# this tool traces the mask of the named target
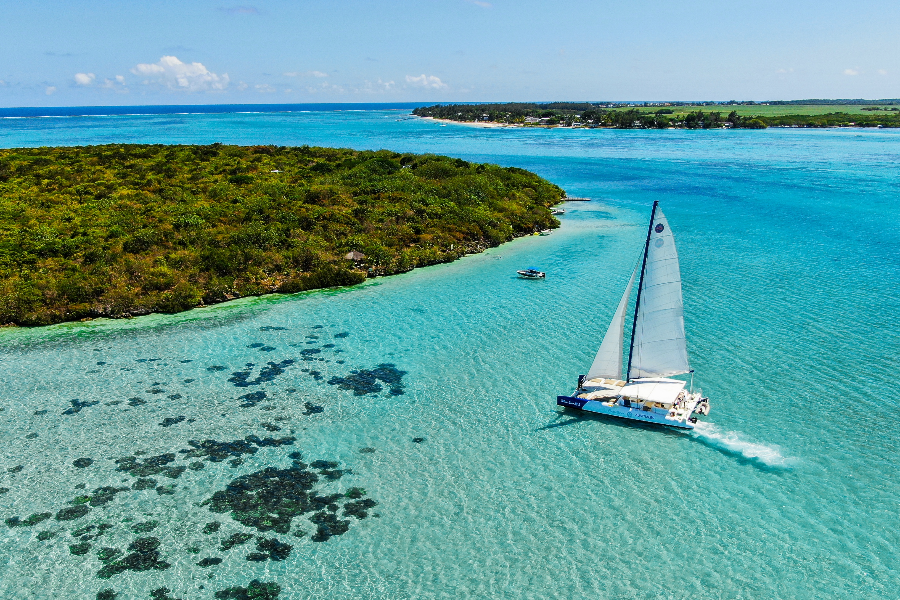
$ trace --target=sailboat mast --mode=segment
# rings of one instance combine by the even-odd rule
[[[634,317],[632,326],[631,339],[628,363],[626,373],[626,381],[630,380],[630,373],[634,347],[635,333],[637,319],[640,305],[641,295],[649,245],[650,238],[652,234],[653,222],[655,217],[655,213],[658,205],[658,201],[654,201],[652,209],[644,251],[638,290],[634,313]]]

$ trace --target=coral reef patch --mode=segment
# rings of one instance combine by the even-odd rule
[[[98,572],[97,576],[102,579],[108,579],[115,575],[128,570],[140,572],[151,570],[164,570],[169,568],[170,564],[163,560],[158,550],[160,543],[159,539],[154,537],[136,538],[128,547],[129,554],[120,559],[107,562]]]
[[[214,597],[217,600],[277,600],[281,592],[281,588],[277,583],[271,582],[261,582],[258,580],[252,580],[246,588],[238,586],[231,587],[226,589],[215,592]]]
[[[335,376],[328,380],[328,384],[337,386],[341,389],[352,390],[355,396],[361,396],[369,394],[376,394],[382,391],[383,387],[379,381],[389,385],[391,395],[400,395],[404,394],[402,378],[408,372],[397,369],[393,363],[382,363],[372,370],[362,369],[353,371],[346,377]]]
[[[99,401],[89,402],[83,402],[78,399],[70,400],[71,407],[61,412],[64,415],[73,415],[79,412],[84,408],[87,408],[99,404]]]
[[[295,363],[294,359],[286,359],[279,362],[268,362],[266,366],[262,368],[256,378],[252,380],[249,379],[252,372],[253,365],[249,364],[245,370],[234,372],[228,381],[232,383],[237,387],[246,387],[253,386],[272,381],[285,372],[285,368]]]

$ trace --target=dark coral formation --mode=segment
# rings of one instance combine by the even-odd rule
[[[79,458],[73,461],[73,466],[80,468],[84,468],[88,467],[92,465],[94,461],[90,458]]]
[[[350,487],[345,494],[348,498],[353,499],[357,499],[361,498],[367,494],[366,490],[360,487]]]
[[[118,493],[128,491],[131,489],[127,487],[120,487],[105,486],[94,489],[87,501],[91,507],[96,507],[104,505],[112,501]]]
[[[98,560],[102,562],[107,563],[117,558],[123,554],[123,553],[120,549],[108,547],[102,547],[97,553]]]
[[[134,524],[131,528],[132,532],[137,533],[147,533],[153,530],[159,525],[158,521],[151,520],[145,522]]]
[[[311,539],[315,542],[323,542],[328,540],[331,536],[344,534],[349,528],[350,521],[338,519],[334,512],[326,511],[319,511],[310,518],[310,521],[317,525],[317,530]]]
[[[281,588],[277,583],[271,582],[261,582],[258,580],[252,580],[246,588],[238,586],[236,586],[215,592],[214,596],[216,600],[277,600],[280,594]]]
[[[263,438],[253,435],[249,435],[242,439],[229,442],[222,442],[214,440],[205,440],[201,442],[191,440],[187,443],[193,448],[178,451],[188,458],[200,458],[207,459],[213,462],[220,462],[230,458],[238,458],[245,454],[255,454],[261,447],[277,447],[283,445],[293,445],[295,437],[273,438],[269,437]]]
[[[309,513],[316,513],[309,519],[318,527],[312,541],[323,542],[332,536],[345,533],[349,529],[350,521],[336,518],[341,502],[345,502],[344,515],[366,518],[368,509],[376,505],[375,501],[361,498],[366,492],[360,488],[351,488],[347,494],[336,494],[321,495],[314,489],[320,478],[312,469],[319,470],[320,474],[327,479],[334,480],[351,471],[337,469],[339,462],[317,460],[309,465],[303,464],[300,452],[294,452],[289,455],[294,461],[293,467],[285,469],[268,468],[236,478],[223,490],[218,491],[203,503],[214,513],[231,513],[232,518],[246,526],[264,532],[271,531],[284,534],[290,532],[293,518]],[[278,548],[287,549],[277,545],[275,541],[259,538],[264,545],[257,547],[258,552],[248,556],[248,560],[278,560]],[[298,538],[305,534],[299,531],[294,531]],[[268,553],[269,559],[259,555]],[[352,502],[346,502],[348,498],[356,500]],[[227,550],[226,545],[223,541],[223,550]]]
[[[171,453],[165,453],[160,455],[147,458],[142,461],[135,456],[127,456],[116,460],[117,470],[127,472],[135,477],[144,477],[161,474],[173,478],[179,477],[186,467],[172,467],[168,465],[176,460],[175,454]]]
[[[48,513],[36,513],[23,520],[20,517],[16,516],[5,519],[5,524],[11,528],[23,526],[33,526],[51,517],[53,513]]]
[[[84,408],[90,407],[99,404],[99,401],[89,402],[83,402],[78,399],[71,399],[70,402],[72,406],[61,413],[64,415],[71,415],[75,414],[79,412]]]
[[[212,534],[218,532],[221,526],[221,523],[217,521],[213,521],[206,524],[202,530],[202,533],[207,535]]]
[[[310,416],[310,415],[322,413],[324,411],[324,407],[312,404],[312,403],[308,401],[304,403],[304,410],[302,414],[306,416]]]
[[[157,485],[157,481],[151,478],[138,478],[135,482],[131,488],[137,491],[151,489],[155,489]]]
[[[89,507],[83,504],[82,504],[71,507],[63,508],[56,513],[55,519],[59,521],[65,521],[74,520],[83,517],[90,511]]]
[[[284,561],[289,556],[293,547],[288,544],[280,542],[277,538],[270,538],[258,537],[256,546],[257,552],[247,556],[247,560],[258,560],[249,558],[254,555],[262,556],[262,560]]]
[[[207,557],[200,560],[197,565],[204,568],[217,565],[221,563],[222,559],[218,557]]]
[[[241,532],[233,534],[221,542],[220,550],[227,551],[236,546],[244,544],[254,537],[253,535]]]
[[[344,516],[352,516],[358,519],[365,519],[368,515],[368,509],[373,508],[377,505],[377,502],[371,499],[365,498],[351,502],[347,502],[344,506]]]
[[[128,549],[131,553],[118,560],[109,561],[98,571],[97,576],[102,579],[107,579],[119,573],[129,570],[140,572],[153,569],[158,570],[164,570],[169,568],[170,564],[162,559],[158,550],[160,543],[159,539],[154,537],[136,538],[130,545]]]
[[[151,591],[150,596],[151,600],[181,600],[180,598],[176,598],[170,595],[171,591],[168,587],[161,587]]]
[[[228,381],[232,383],[237,387],[246,387],[253,386],[272,381],[277,377],[285,372],[285,368],[295,363],[294,359],[286,359],[279,362],[268,362],[266,367],[263,367],[256,378],[252,380],[249,379],[252,372],[252,364],[249,364],[246,370],[234,372]]]
[[[382,391],[383,387],[379,381],[389,385],[391,395],[400,395],[404,394],[402,379],[407,372],[397,369],[393,363],[383,363],[371,370],[363,369],[352,371],[347,377],[333,377],[329,380],[328,384],[337,386],[342,389],[352,390],[356,396],[362,396],[368,394],[376,394]]]
[[[267,393],[264,391],[258,391],[250,393],[239,396],[238,400],[244,400],[239,406],[242,408],[248,408],[253,407],[267,397]]]
[[[254,527],[261,531],[273,530],[279,533],[288,533],[292,518],[310,510],[309,505],[310,492],[319,478],[314,473],[295,467],[287,469],[277,469],[269,467],[260,471],[239,477],[231,482],[224,491],[218,491],[204,503],[209,505],[211,511],[218,513],[230,513],[234,519],[249,527]]]
[[[184,421],[186,418],[186,416],[180,415],[176,417],[168,417],[163,420],[159,425],[162,427],[169,427]]]

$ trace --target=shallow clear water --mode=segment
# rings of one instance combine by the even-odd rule
[[[569,203],[562,228],[548,237],[523,238],[476,256],[343,290],[245,300],[178,315],[0,331],[0,483],[2,518],[57,511],[100,486],[130,486],[136,481],[113,461],[136,452],[177,454],[195,440],[293,435],[296,442],[243,455],[243,465],[211,461],[174,479],[152,476],[174,493],[126,490],[80,519],[0,528],[0,597],[94,598],[103,587],[129,598],[149,598],[150,591],[166,585],[177,598],[213,598],[212,592],[258,579],[280,583],[283,598],[895,598],[900,587],[898,507],[898,327],[900,264],[892,206],[900,189],[900,135],[893,131],[793,130],[688,132],[484,130],[409,119],[400,111],[0,119],[4,147],[117,142],[311,144],[440,153],[532,169],[591,203]],[[692,433],[666,431],[559,411],[554,400],[588,367],[637,255],[652,201],[659,200],[675,233],[681,256],[688,341],[697,384],[711,398],[713,413]],[[326,543],[280,534],[294,549],[285,561],[247,562],[254,542],[221,552],[220,540],[246,527],[199,504],[236,477],[270,466],[286,469],[295,450],[310,460],[338,461],[353,472],[319,486],[323,493],[361,486],[379,505]],[[160,554],[171,567],[98,578],[100,547],[124,548],[137,536],[130,526],[156,519]],[[398,396],[385,381],[378,393],[359,395],[328,382],[387,362],[404,372]],[[113,524],[82,557],[71,554],[72,530],[98,522]],[[236,387],[231,373],[245,371],[252,382],[269,361],[284,366],[276,378],[248,387]],[[533,265],[549,272],[544,281],[518,280],[514,270]],[[265,390],[257,405],[241,409],[239,395]],[[198,559],[221,556],[221,565],[201,568]],[[203,535],[202,526],[217,519],[221,531]],[[306,517],[294,522],[310,535],[316,530]],[[73,398],[90,405],[65,416]],[[95,460],[85,469],[72,465],[77,457]],[[307,402],[325,411],[308,415]],[[58,532],[39,542],[40,531]]]

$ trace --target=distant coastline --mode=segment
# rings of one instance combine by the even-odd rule
[[[600,129],[762,129],[770,127],[809,128],[837,127],[900,128],[900,100],[876,101],[809,101],[817,104],[777,103],[706,103],[701,105],[682,103],[617,104],[567,103],[446,104],[414,108],[412,114],[419,117],[433,119],[444,124],[452,123],[486,127],[514,127]]]

